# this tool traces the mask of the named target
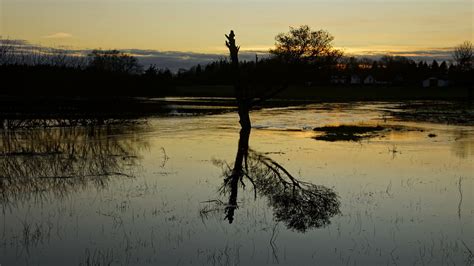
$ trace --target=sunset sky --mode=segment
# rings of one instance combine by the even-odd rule
[[[242,46],[242,50],[266,50],[274,45],[274,36],[280,32],[288,32],[288,27],[306,24],[315,29],[326,29],[335,36],[335,46],[341,48],[350,53],[367,53],[381,51],[416,51],[449,48],[466,40],[473,40],[473,0],[397,0],[393,1],[377,0],[364,1],[358,0],[262,0],[256,1],[238,0],[93,0],[0,0],[1,15],[0,32],[3,38],[26,40],[33,43],[49,46],[63,46],[79,49],[99,48],[136,49],[149,49],[163,51],[187,51],[203,53],[225,53],[224,36],[231,28],[236,31],[238,43]]]

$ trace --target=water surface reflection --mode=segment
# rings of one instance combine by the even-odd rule
[[[104,126],[91,124],[83,126],[65,120],[60,124],[67,125],[59,127],[52,121],[55,126],[37,127],[35,121],[16,121],[9,123],[17,125],[16,129],[0,130],[0,200],[3,204],[8,203],[14,203],[26,199],[34,198],[38,199],[50,194],[60,197],[89,187],[104,188],[112,176],[132,177],[139,164],[139,151],[147,149],[149,144],[144,138],[127,137],[126,132],[136,134],[144,130],[145,125],[124,122],[120,124]]]
[[[403,121],[386,116],[385,110],[395,108],[393,103],[353,103],[349,104],[317,104],[294,107],[261,109],[250,113],[254,122],[250,138],[250,130],[239,133],[238,116],[232,112],[199,116],[172,116],[148,118],[146,124],[111,121],[80,123],[59,120],[42,125],[26,121],[11,123],[0,131],[0,198],[2,209],[0,216],[0,265],[269,265],[273,264],[286,265],[415,265],[472,264],[473,259],[468,250],[473,250],[474,195],[472,189],[474,182],[473,154],[474,130],[472,126]],[[405,129],[394,130],[355,142],[314,140],[316,126],[360,124]]]
[[[235,212],[238,207],[238,201],[237,203],[239,184],[242,188],[246,187],[245,183],[251,184],[253,189],[255,198],[259,195],[267,198],[268,204],[272,209],[275,221],[282,222],[290,229],[302,232],[312,228],[318,228],[326,225],[330,223],[330,218],[339,213],[339,200],[337,195],[332,189],[299,180],[295,177],[279,163],[267,156],[249,148],[250,128],[241,128],[236,157],[233,167],[229,167],[228,164],[222,161],[215,161],[215,163],[223,168],[223,173],[224,181],[219,190],[223,195],[228,195],[228,201],[224,208],[225,215],[225,219],[232,223],[234,219]],[[200,211],[203,216],[210,212],[219,210],[219,206],[209,207],[209,206]],[[221,201],[215,200],[211,202],[217,203],[222,205]]]

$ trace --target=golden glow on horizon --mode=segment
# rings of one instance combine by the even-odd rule
[[[473,40],[472,30],[473,12],[472,1],[417,0],[413,1],[382,2],[374,0],[367,2],[352,0],[341,2],[312,1],[306,0],[267,2],[246,1],[239,3],[226,1],[220,2],[206,1],[155,1],[137,0],[133,2],[128,0],[120,1],[99,0],[94,2],[85,0],[2,0],[0,34],[5,38],[22,39],[47,46],[63,46],[82,49],[98,48],[109,49],[149,49],[165,51],[185,51],[209,53],[225,53],[224,34],[231,28],[235,30],[243,51],[265,51],[273,46],[275,34],[288,31],[288,26],[309,25],[314,29],[326,29],[335,36],[335,45],[348,53],[367,54],[374,52],[392,52],[440,49],[452,47],[466,40]]]

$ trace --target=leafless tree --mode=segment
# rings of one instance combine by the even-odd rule
[[[142,66],[138,62],[137,58],[129,54],[121,52],[117,50],[94,50],[89,55],[90,59],[90,67],[94,68],[98,70],[114,72],[123,73],[134,74],[138,74],[142,72]]]
[[[238,108],[239,120],[242,130],[248,130],[250,134],[251,123],[249,115],[249,111],[255,106],[260,104],[269,99],[273,97],[280,92],[287,88],[288,85],[284,82],[284,83],[278,86],[269,88],[263,93],[259,95],[255,95],[251,94],[247,84],[244,82],[242,82],[240,70],[239,65],[238,53],[241,47],[236,45],[235,34],[233,30],[231,30],[229,35],[225,35],[227,39],[226,45],[229,49],[234,78],[234,91]]]
[[[14,49],[13,45],[10,40],[0,38],[0,65],[5,65],[9,63],[11,59],[13,50]]]
[[[471,42],[469,41],[465,41],[465,42],[455,47],[453,54],[453,57],[461,71],[468,71],[472,69],[473,65],[474,58],[473,53],[473,46]]]

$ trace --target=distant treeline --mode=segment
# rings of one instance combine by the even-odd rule
[[[386,55],[377,60],[365,58],[344,57],[333,64],[292,63],[282,62],[276,58],[269,58],[258,61],[245,62],[241,63],[242,80],[257,83],[280,82],[285,79],[292,84],[304,86],[319,85],[355,85],[359,84],[372,85],[382,84],[386,86],[404,86],[421,87],[424,81],[431,78],[435,78],[448,81],[450,86],[472,86],[472,69],[468,71],[461,70],[455,63],[433,61],[428,63],[424,61],[416,62],[406,57]],[[233,84],[231,64],[226,60],[220,60],[204,66],[198,65],[188,70],[179,71],[174,78],[177,84],[186,85],[198,84],[203,85],[212,85]]]
[[[342,52],[332,47],[333,37],[326,31],[312,31],[307,25],[299,28],[290,28],[290,32],[279,34],[276,38],[276,47],[270,51],[270,56],[240,63],[237,77],[229,60],[223,59],[204,65],[197,65],[189,69],[173,73],[167,69],[158,69],[154,64],[143,68],[135,56],[115,50],[94,50],[88,56],[69,54],[59,49],[47,51],[23,51],[13,44],[4,41],[0,43],[0,95],[43,96],[76,96],[99,97],[122,96],[156,96],[173,95],[176,87],[199,85],[239,85],[258,94],[280,84],[309,87],[321,85],[341,86],[372,85],[418,87],[429,85],[434,86],[473,87],[472,44],[467,42],[456,49],[453,54],[454,63],[442,62],[417,62],[405,57],[386,55],[377,60],[342,56]],[[429,80],[436,80],[435,84]]]
[[[173,85],[173,74],[168,70],[155,70],[152,66],[145,71],[136,58],[116,50],[94,50],[87,57],[75,55],[70,55],[56,51],[48,53],[40,52],[35,53],[15,51],[15,47],[0,47],[0,73],[1,77],[0,88],[0,95],[41,96],[76,96],[99,97],[122,96],[158,96],[165,95]]]

